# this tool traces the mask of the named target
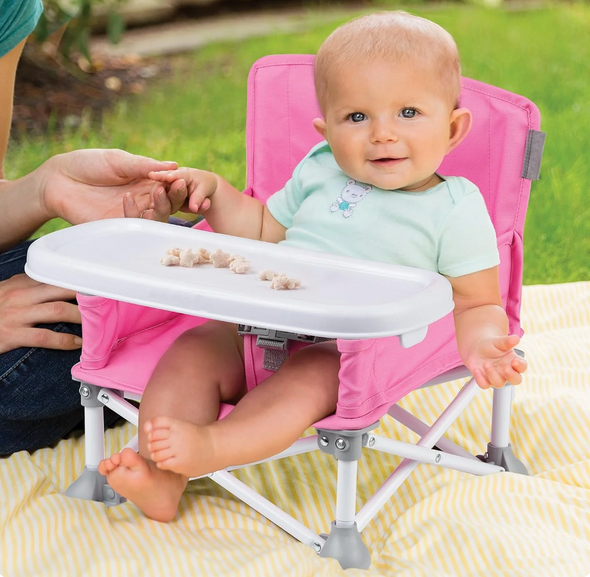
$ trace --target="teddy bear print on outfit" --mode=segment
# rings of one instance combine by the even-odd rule
[[[330,205],[330,212],[335,212],[341,209],[343,217],[348,218],[353,214],[353,210],[362,199],[372,190],[372,186],[359,184],[353,179],[349,179],[336,201]]]

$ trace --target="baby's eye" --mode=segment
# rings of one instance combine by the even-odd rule
[[[362,113],[358,112],[357,112],[350,114],[348,118],[353,122],[357,123],[360,122],[364,121],[366,119],[366,115]]]
[[[411,119],[409,118],[414,118],[418,113],[417,109],[411,108],[405,108],[401,110],[400,115],[404,118]]]

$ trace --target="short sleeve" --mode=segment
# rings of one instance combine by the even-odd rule
[[[500,262],[495,231],[485,205],[484,200],[479,190],[475,189],[461,198],[453,207],[444,220],[441,227],[439,238],[438,271],[445,276],[454,277],[466,275],[497,266]]]
[[[286,228],[291,228],[293,224],[293,219],[300,206],[304,199],[304,195],[301,189],[299,176],[303,165],[307,157],[296,167],[291,179],[287,182],[283,188],[269,197],[266,204],[269,211],[272,215],[280,224]]]
[[[8,53],[33,31],[43,11],[43,5],[41,0],[0,0],[0,58]]]

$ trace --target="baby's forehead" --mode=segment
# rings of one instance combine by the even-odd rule
[[[378,56],[336,60],[333,66],[325,71],[322,92],[318,91],[318,96],[322,98],[323,106],[345,101],[356,100],[365,95],[369,86],[378,89],[381,84],[391,86],[390,80],[395,81],[398,77],[403,78],[408,70],[412,71],[411,82],[398,81],[391,93],[392,100],[403,99],[422,99],[426,93],[428,100],[433,96],[439,96],[449,101],[453,108],[457,105],[457,96],[449,80],[455,76],[451,71],[443,71],[435,58],[419,58],[414,55],[409,55],[400,59],[393,59]]]
[[[354,92],[361,93],[366,90],[367,85],[380,85],[399,78],[399,82],[395,88],[396,92],[415,92],[427,85],[431,85],[433,79],[438,78],[439,72],[436,62],[409,57],[401,60],[394,60],[380,57],[348,59],[337,62],[327,71],[324,77],[325,86],[329,97],[337,95],[345,97],[347,93]],[[401,80],[407,76],[409,70],[413,76],[410,84]],[[347,90],[342,90],[345,85]]]

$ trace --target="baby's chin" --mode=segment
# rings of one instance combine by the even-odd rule
[[[402,188],[409,187],[413,184],[412,180],[404,177],[399,172],[400,166],[396,175],[395,171],[396,166],[402,162],[390,163],[394,166],[387,166],[387,162],[378,163],[374,166],[366,167],[366,170],[356,169],[352,167],[343,166],[335,159],[341,170],[350,178],[361,184],[369,185],[375,188],[379,188],[385,190],[398,190]]]
[[[358,178],[351,176],[357,182],[372,186],[383,190],[409,192],[422,192],[431,188],[443,180],[435,173],[427,177],[410,179],[401,177],[399,174],[384,174],[380,175],[368,174],[357,174]]]

